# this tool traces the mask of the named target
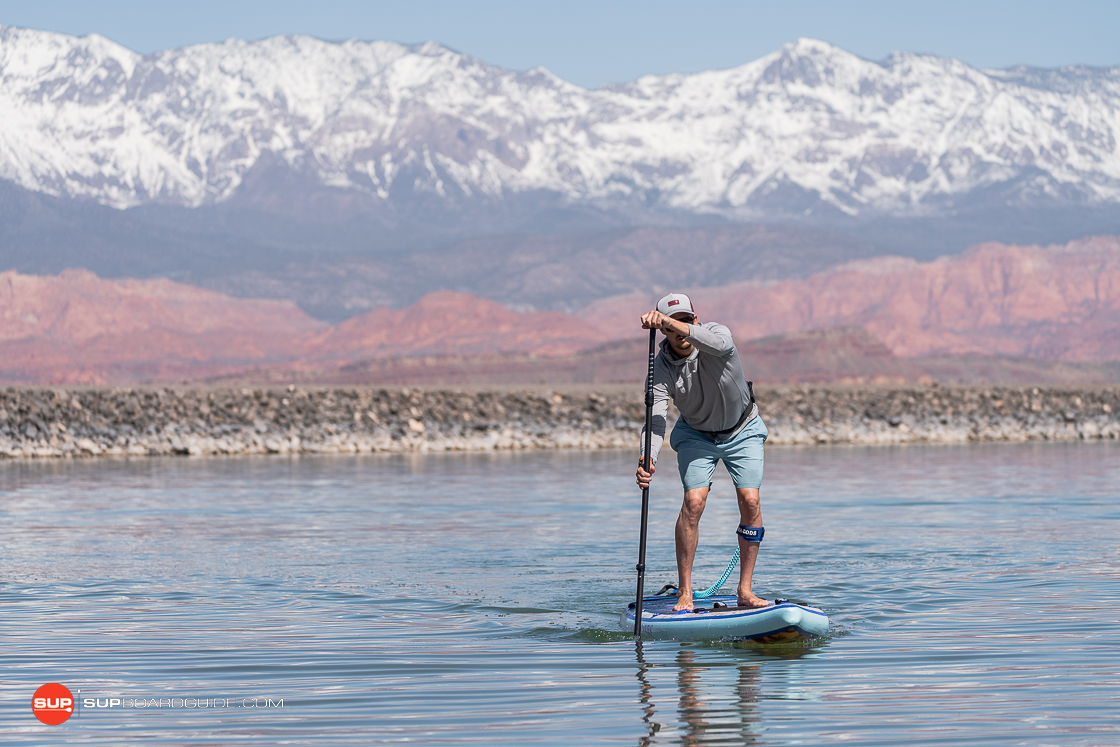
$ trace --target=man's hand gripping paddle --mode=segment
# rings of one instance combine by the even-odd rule
[[[642,491],[641,522],[638,562],[636,566],[637,574],[637,589],[636,593],[634,635],[635,639],[640,641],[644,587],[645,559],[649,497],[649,489],[648,484]],[[651,454],[652,442],[653,376],[655,355],[656,329],[650,329],[649,342],[649,358],[647,375],[645,385],[645,424],[643,456],[643,469],[650,473],[652,464]]]

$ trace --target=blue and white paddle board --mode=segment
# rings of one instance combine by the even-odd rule
[[[738,608],[736,596],[714,596],[694,600],[694,610],[678,612],[672,610],[677,600],[675,594],[644,598],[641,629],[643,637],[653,639],[702,640],[716,639],[737,640],[753,640],[763,642],[782,642],[827,635],[829,624],[827,615],[820,609],[783,600],[764,608]],[[623,629],[634,630],[635,606],[632,602],[619,618]]]

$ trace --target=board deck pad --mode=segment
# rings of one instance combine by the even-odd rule
[[[723,595],[694,600],[694,612],[672,612],[677,600],[675,594],[643,598],[642,636],[655,639],[699,640],[704,639],[751,640],[763,642],[781,642],[826,635],[828,628],[828,617],[821,609],[786,601],[763,608],[738,608],[736,595]],[[620,616],[620,625],[625,629],[633,629],[635,612],[633,602]]]

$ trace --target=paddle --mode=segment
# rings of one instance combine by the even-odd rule
[[[636,641],[641,639],[641,628],[647,530],[649,495],[648,485],[642,492],[641,523],[638,561],[636,566],[637,574],[637,590],[636,594],[634,634]],[[653,381],[656,335],[656,330],[651,328],[649,338],[649,360],[645,388],[645,426],[643,460],[643,469],[649,473],[651,465],[653,390]]]

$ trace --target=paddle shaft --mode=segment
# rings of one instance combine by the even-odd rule
[[[636,566],[637,576],[637,588],[636,593],[634,635],[638,641],[641,637],[641,627],[644,587],[645,562],[649,498],[649,486],[642,490],[641,519],[638,562]],[[647,473],[651,468],[653,389],[653,381],[656,335],[656,330],[651,329],[649,336],[649,355],[648,368],[645,386],[645,421],[643,459],[643,467]]]

